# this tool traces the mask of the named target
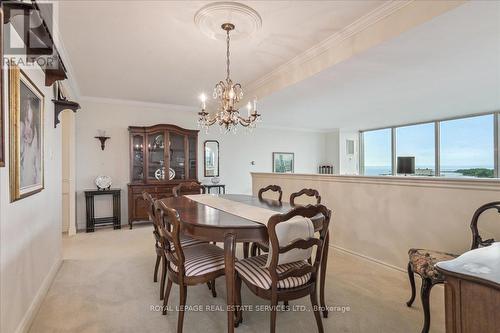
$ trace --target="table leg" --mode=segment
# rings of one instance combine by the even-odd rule
[[[326,318],[328,317],[328,311],[326,307],[325,300],[325,287],[326,273],[328,257],[329,243],[329,232],[327,232],[327,234],[325,238],[325,242],[322,256],[320,274],[320,305],[322,309],[323,317]]]
[[[235,250],[236,244],[234,235],[230,233],[230,234],[225,235],[224,243],[225,259],[225,275],[226,279],[227,299],[227,305],[228,327],[228,333],[234,333],[234,312],[233,310],[234,306],[235,270],[234,266],[235,260]]]

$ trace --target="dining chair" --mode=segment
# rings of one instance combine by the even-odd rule
[[[325,305],[325,294],[326,272],[326,265],[328,258],[328,250],[323,251],[323,256],[321,264],[320,279],[320,298],[323,309],[322,313],[324,318],[328,318],[328,312]],[[290,202],[291,206],[299,206],[295,203],[295,199],[303,195],[315,197],[316,201],[316,205],[321,203],[321,197],[318,191],[314,189],[302,189],[301,191],[295,192],[290,195]],[[253,256],[260,255],[262,251],[265,253],[269,252],[269,243],[252,243],[250,250],[250,255]],[[284,305],[289,305],[286,301]],[[327,233],[327,240],[329,236]]]
[[[295,199],[303,195],[305,195],[311,197],[315,197],[316,201],[316,204],[320,204],[321,202],[321,197],[318,191],[314,189],[302,189],[301,191],[295,192],[290,195],[290,200],[289,198],[290,205],[295,206]]]
[[[155,201],[149,193],[145,191],[143,194],[143,198],[146,202],[148,218],[152,222],[153,226],[153,233],[155,241],[155,245],[156,259],[154,270],[154,282],[158,282],[158,272],[160,264],[162,264],[162,272],[160,284],[160,298],[162,301],[164,294],[164,290],[168,263],[163,250],[160,245],[161,244],[160,239],[159,228],[157,222],[155,218],[155,212],[154,205]],[[181,239],[182,246],[186,247],[199,244],[206,243],[206,242],[196,240],[192,238],[186,236],[182,236]],[[215,287],[212,292],[215,293]]]
[[[264,192],[270,191],[278,193],[278,197],[276,200],[281,203],[282,201],[282,197],[283,193],[281,187],[277,185],[269,185],[265,187],[260,189],[259,188],[258,195],[259,200],[266,200],[263,196]],[[250,252],[251,253],[256,253],[259,249],[259,255],[260,253],[260,244],[256,243],[252,243],[251,245],[248,243],[244,243],[243,246],[243,250],[244,258],[248,258]],[[265,248],[266,244],[263,244],[264,248]]]
[[[267,225],[269,238],[271,246],[271,259],[268,268],[264,267],[268,261],[268,254],[248,258],[240,260],[235,263],[236,277],[236,305],[241,305],[236,307],[236,325],[240,324],[243,319],[242,311],[241,286],[243,281],[254,294],[271,302],[271,309],[270,332],[274,333],[276,328],[277,305],[279,301],[288,301],[298,299],[309,295],[319,333],[323,333],[323,327],[317,299],[317,279],[325,243],[332,212],[322,205],[298,206],[287,213],[273,215],[269,220]],[[293,217],[299,216],[311,218],[320,214],[324,217],[321,220],[321,228],[316,228],[320,232],[302,239],[296,239],[287,244],[281,245],[275,228],[281,223],[289,223]],[[314,259],[296,261],[280,264],[281,256],[293,250],[300,249],[304,250],[316,247]]]
[[[421,333],[428,333],[430,326],[430,306],[429,301],[431,289],[434,285],[444,283],[444,276],[434,267],[437,262],[455,259],[459,255],[433,250],[411,248],[408,253],[409,255],[409,262],[407,267],[411,290],[411,295],[410,300],[406,303],[409,308],[415,300],[416,292],[414,274],[418,275],[422,278],[421,291],[421,300],[424,313],[424,323]],[[473,215],[470,226],[472,233],[472,241],[471,250],[491,245],[494,241],[494,239],[483,240],[479,233],[478,226],[478,222],[481,215],[486,211],[493,209],[500,213],[500,201],[485,204],[478,208]]]
[[[281,187],[277,185],[269,185],[265,187],[258,190],[258,198],[262,201],[267,199],[263,198],[263,194],[268,191],[277,192],[278,194],[278,198],[276,199],[280,204],[282,201],[282,197],[283,193]],[[248,258],[250,253],[253,251],[256,252],[260,247],[258,243],[254,243],[250,244],[251,243],[244,242],[243,245],[243,252],[244,258]]]
[[[184,313],[187,295],[187,286],[210,283],[219,277],[224,275],[224,250],[215,245],[206,243],[187,247],[182,246],[180,234],[181,222],[177,211],[166,206],[163,202],[159,200],[155,202],[155,217],[157,221],[161,241],[160,245],[169,263],[168,266],[167,285],[163,301],[163,314],[166,315],[170,291],[173,283],[179,284],[180,296],[178,314],[177,332],[182,333],[183,327]]]
[[[321,204],[321,197],[318,191],[314,189],[302,189],[301,191],[295,192],[290,195],[290,202],[291,206],[295,206],[295,199],[303,195],[314,197],[316,198],[316,204]],[[250,250],[250,255],[253,256],[259,255],[263,252],[268,252],[269,245],[266,243],[252,243]],[[261,191],[265,192],[268,188],[272,187],[276,187],[274,191],[281,191],[280,187],[276,185],[271,185],[259,191],[259,199],[262,200]],[[279,200],[281,201],[282,192],[280,192]]]
[[[281,187],[277,185],[269,185],[265,187],[258,190],[258,198],[261,200],[263,200],[263,194],[268,191],[277,192],[279,196],[278,197],[276,200],[280,202],[282,201],[282,197],[283,193]]]
[[[184,182],[172,188],[172,192],[175,198],[182,195],[185,194],[206,194],[206,187],[196,182]]]

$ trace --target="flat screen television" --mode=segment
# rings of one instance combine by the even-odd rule
[[[415,174],[415,157],[411,156],[398,156],[397,159],[397,174]]]

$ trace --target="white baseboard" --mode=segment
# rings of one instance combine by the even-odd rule
[[[390,264],[384,262],[374,258],[352,251],[336,245],[330,244],[330,247],[348,254],[356,256],[375,263],[379,264],[397,271],[407,273],[407,270],[397,266]]]
[[[49,289],[53,282],[58,271],[61,266],[62,262],[62,258],[60,258],[54,263],[35,296],[30,306],[23,317],[15,332],[18,333],[24,333],[28,332],[35,317]]]

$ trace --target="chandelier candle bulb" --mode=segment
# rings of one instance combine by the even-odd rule
[[[202,105],[202,110],[205,110],[206,108],[206,96],[203,92],[200,97]]]

